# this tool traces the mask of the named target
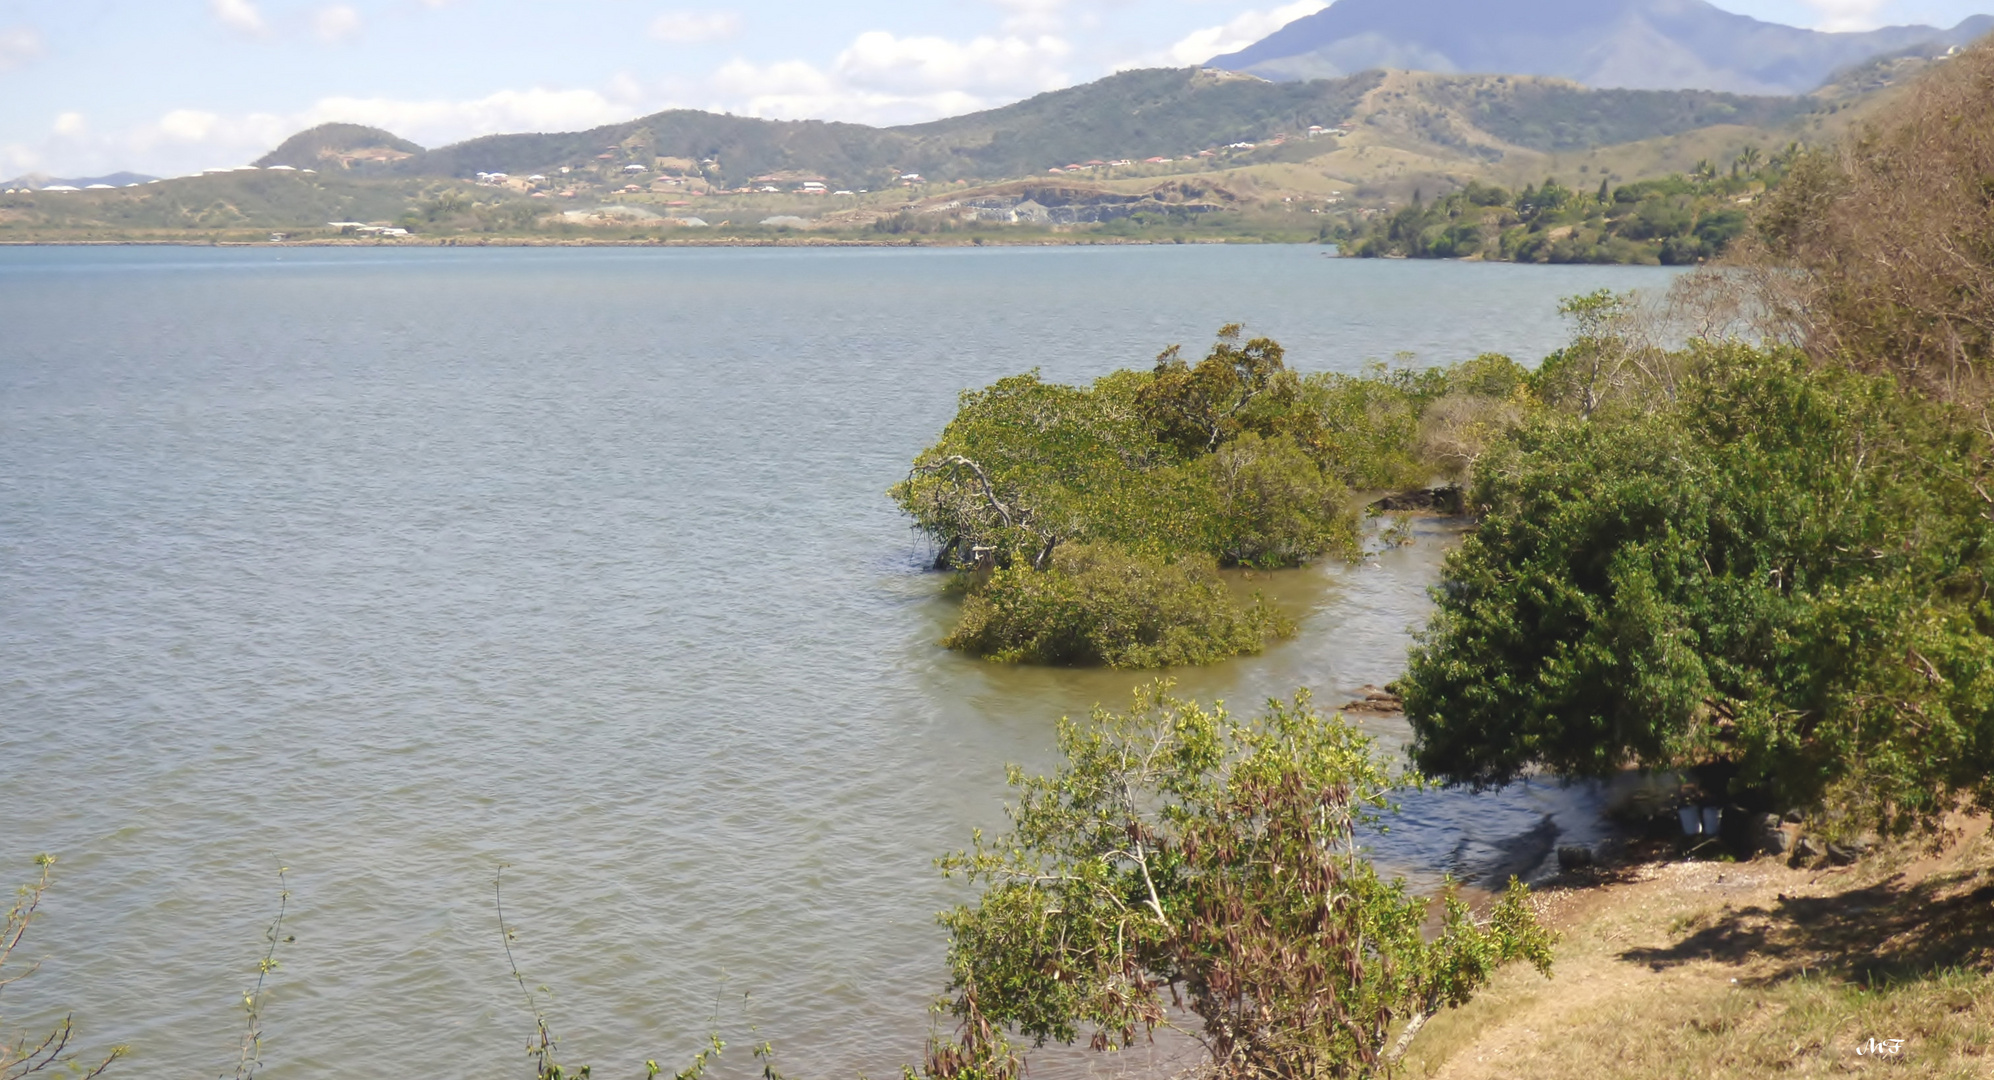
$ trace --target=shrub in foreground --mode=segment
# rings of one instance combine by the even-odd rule
[[[1131,553],[1107,544],[1080,544],[1059,548],[1045,571],[1021,565],[995,570],[972,585],[958,624],[943,645],[997,661],[1063,665],[1104,665],[1120,668],[1152,668],[1211,663],[1233,656],[1260,652],[1268,639],[1292,634],[1294,628],[1258,598],[1242,604],[1219,576],[1210,556],[1188,555],[1170,561]]]
[[[1340,720],[1313,712],[1304,693],[1249,722],[1169,696],[1167,681],[1140,688],[1126,716],[1097,709],[1088,723],[1059,725],[1065,764],[1054,776],[1027,777],[1014,767],[1009,780],[1018,793],[1011,833],[940,861],[944,871],[983,887],[977,902],[942,915],[950,934],[951,1011],[962,1023],[956,1038],[931,1045],[926,1072],[938,1080],[1009,1080],[1024,1068],[1011,1036],[1070,1044],[1085,1036],[1100,1051],[1122,1047],[1167,1021],[1167,1002],[1178,1002],[1199,1020],[1211,1075],[1227,1080],[1272,1077],[1368,1077],[1387,1072],[1429,1017],[1470,999],[1500,966],[1525,959],[1548,974],[1552,937],[1534,918],[1525,888],[1515,882],[1482,920],[1449,890],[1435,932],[1427,933],[1430,901],[1380,877],[1360,848],[1361,833],[1379,823],[1394,789],[1417,779],[1385,771],[1368,739]]]

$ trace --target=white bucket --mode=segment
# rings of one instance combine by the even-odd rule
[[[1714,837],[1720,834],[1722,808],[1718,806],[1709,806],[1701,808],[1702,830],[1705,835]]]
[[[1701,816],[1698,808],[1693,806],[1684,806],[1679,809],[1679,817],[1682,830],[1685,836],[1695,836],[1701,833]]]

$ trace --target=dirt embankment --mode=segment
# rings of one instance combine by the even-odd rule
[[[1429,1023],[1408,1055],[1408,1075],[1451,1079],[1601,1080],[1605,1078],[1764,1078],[1778,1076],[1994,1077],[1994,847],[1984,818],[1960,821],[1953,842],[1940,853],[1909,845],[1884,850],[1850,867],[1796,867],[1771,856],[1748,862],[1683,861],[1653,848],[1620,865],[1566,876],[1539,890],[1545,913],[1563,935],[1551,980],[1526,970],[1506,970],[1484,996]]]

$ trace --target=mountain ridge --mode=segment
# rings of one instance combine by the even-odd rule
[[[1511,74],[1566,78],[1594,88],[1666,90],[1695,89],[1757,95],[1797,95],[1814,91],[1838,71],[1893,53],[1926,50],[1937,55],[1994,31],[1994,16],[1976,15],[1950,29],[1902,25],[1861,32],[1829,33],[1772,23],[1721,10],[1703,0],[1340,0],[1325,9],[1292,22],[1245,49],[1211,58],[1205,66],[1285,81],[1337,77],[1372,68],[1400,68],[1447,73]]]
[[[911,172],[939,182],[1013,180],[1076,164],[1184,157],[1219,148],[1258,162],[1301,161],[1322,154],[1329,144],[1305,136],[1360,120],[1376,129],[1380,112],[1405,114],[1383,127],[1425,125],[1441,145],[1480,146],[1468,153],[1487,162],[1517,148],[1543,154],[1671,136],[1717,124],[1776,127],[1821,107],[1813,98],[1757,97],[1709,91],[1598,90],[1561,80],[1530,77],[1424,76],[1410,81],[1380,70],[1337,79],[1283,82],[1189,68],[1136,70],[965,116],[890,128],[821,121],[775,121],[675,109],[581,132],[490,135],[426,151],[387,132],[347,125],[303,131],[257,163],[320,167],[333,158],[354,175],[469,178],[482,174],[599,175],[632,166],[661,167],[728,189],[769,176],[819,178],[837,186],[880,188]],[[1475,134],[1444,133],[1434,126],[1442,113],[1452,128],[1474,129]]]

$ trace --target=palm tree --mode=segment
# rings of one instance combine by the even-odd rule
[[[1692,179],[1699,182],[1706,183],[1716,180],[1717,170],[1707,158],[1698,162],[1690,173]]]
[[[1756,172],[1764,160],[1761,151],[1755,146],[1747,146],[1741,151],[1736,160],[1739,171],[1748,174]]]

